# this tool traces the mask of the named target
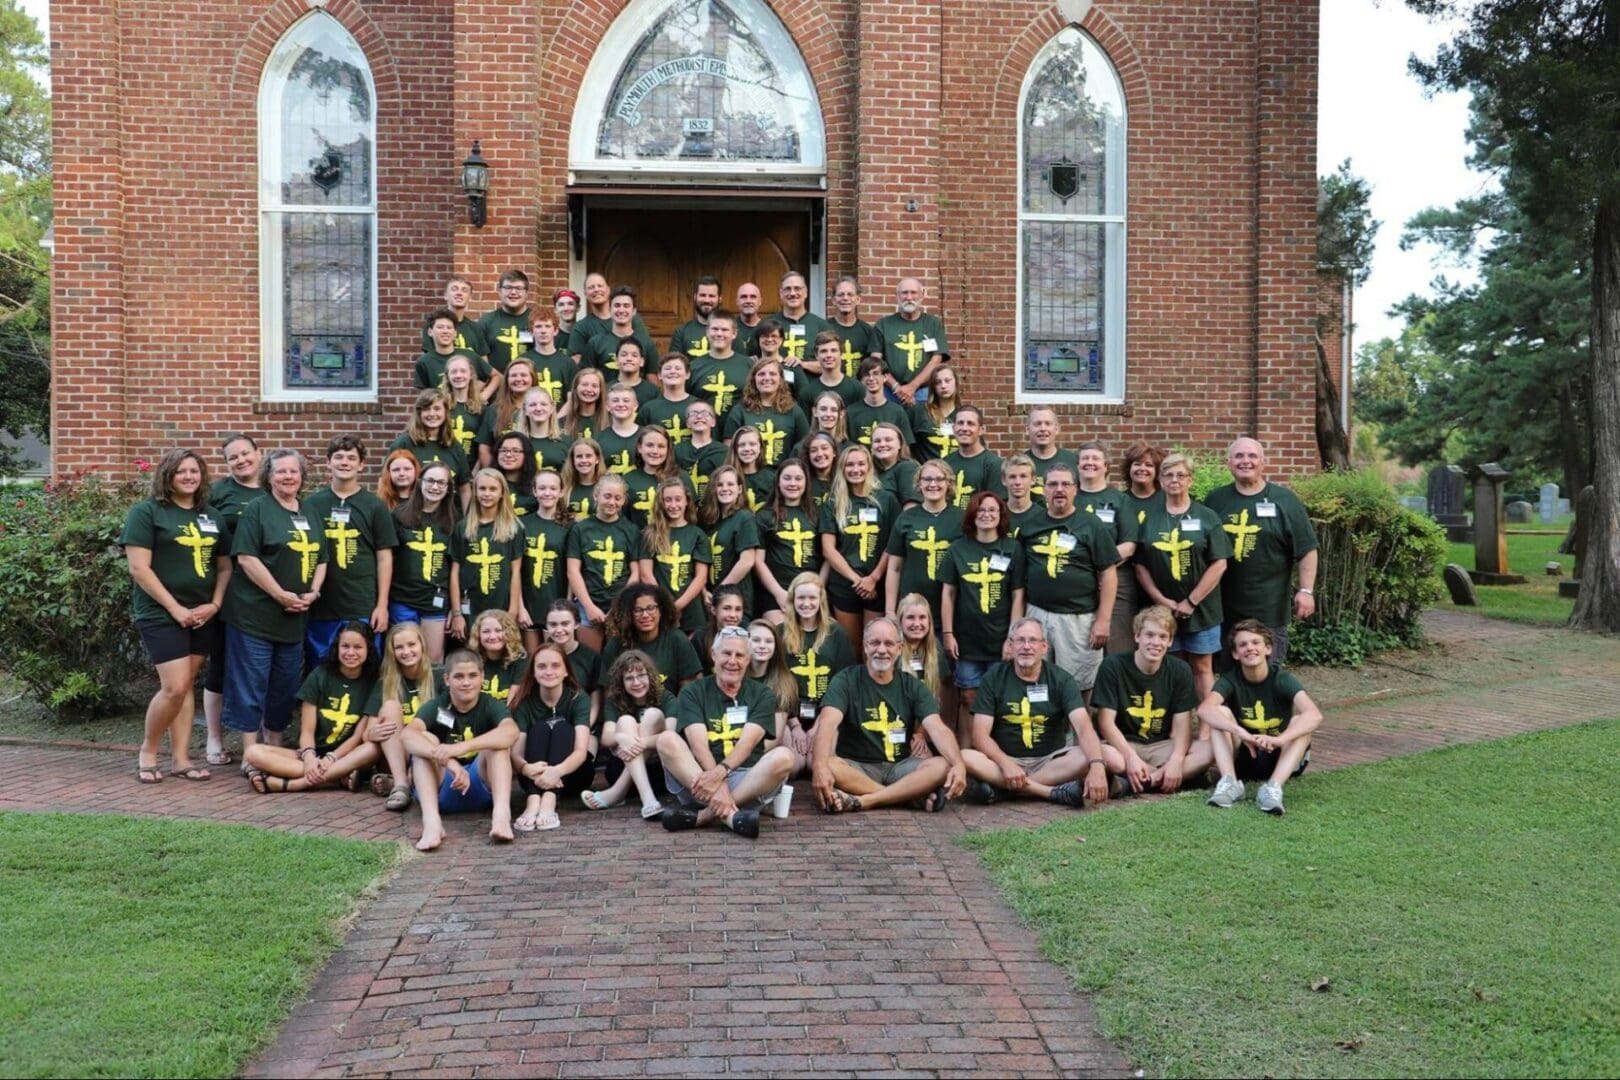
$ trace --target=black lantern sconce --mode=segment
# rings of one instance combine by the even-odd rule
[[[486,199],[488,187],[488,164],[481,155],[480,141],[475,140],[469,155],[462,165],[462,185],[468,201],[469,223],[476,228],[482,228],[486,222]]]

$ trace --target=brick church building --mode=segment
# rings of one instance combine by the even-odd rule
[[[379,450],[403,425],[423,320],[453,273],[471,279],[478,312],[492,307],[501,270],[526,269],[539,302],[594,269],[639,289],[641,314],[659,341],[688,316],[693,279],[718,274],[728,303],[743,280],[759,282],[770,311],[784,270],[802,269],[821,313],[840,274],[859,275],[868,321],[893,310],[896,280],[917,275],[946,326],[967,399],[985,409],[993,450],[1011,451],[1031,403],[1057,405],[1067,446],[1087,437],[1217,449],[1239,432],[1258,434],[1283,472],[1313,469],[1318,285],[1315,265],[1317,0],[568,0],[52,0],[55,129],[54,446],[56,468],[120,471],[177,443],[213,450],[224,431],[314,452],[337,430],[360,430]],[[471,225],[460,168],[476,138],[490,167],[486,224]]]

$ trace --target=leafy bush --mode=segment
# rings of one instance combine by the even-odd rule
[[[1216,454],[1204,453],[1177,447],[1176,452],[1183,454],[1192,462],[1193,470],[1189,491],[1192,499],[1202,502],[1210,492],[1232,482],[1233,478],[1226,466],[1224,458]]]
[[[148,683],[149,670],[130,616],[132,582],[118,540],[128,508],[142,496],[144,485],[137,481],[119,484],[80,474],[53,481],[40,488],[6,490],[0,498],[0,639],[6,642],[5,665],[34,699],[64,718],[87,718],[121,703],[132,690]]]

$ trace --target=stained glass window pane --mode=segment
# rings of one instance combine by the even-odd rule
[[[328,214],[308,212],[285,212],[270,215],[281,241],[281,298],[284,324],[283,385],[288,388],[367,389],[371,384],[370,320],[372,308],[372,216],[363,214]]]
[[[331,17],[317,14],[294,29],[271,61],[270,78],[280,80],[280,146],[273,177],[278,187],[277,196],[282,204],[326,206],[366,206],[373,200],[373,105],[364,57],[351,37]]]
[[[1114,224],[1036,221],[1023,223],[1023,295],[1024,359],[1021,376],[1024,391],[1102,394],[1113,391],[1107,384],[1109,288],[1115,274],[1120,226]]]
[[[1112,66],[1090,38],[1072,29],[1063,32],[1046,50],[1046,57],[1027,90],[1023,114],[1024,138],[1023,188],[1024,210],[1035,213],[1123,214],[1124,107],[1122,90]]]

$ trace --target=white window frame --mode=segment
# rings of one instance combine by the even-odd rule
[[[1117,69],[1099,43],[1077,26],[1069,25],[1043,45],[1025,73],[1018,100],[1015,183],[1017,213],[1015,343],[1016,353],[1015,402],[1026,404],[1122,404],[1126,397],[1126,326],[1128,179],[1129,111]],[[1107,167],[1118,171],[1120,187],[1120,212],[1116,214],[1062,214],[1029,212],[1024,209],[1025,159],[1025,111],[1032,86],[1058,44],[1073,41],[1072,34],[1089,40],[1105,61],[1119,93],[1122,108],[1118,160],[1108,159]],[[1101,224],[1105,231],[1105,256],[1102,270],[1105,284],[1103,352],[1104,393],[1026,390],[1024,381],[1027,352],[1025,337],[1024,273],[1027,236],[1026,223]]]
[[[598,158],[597,142],[617,77],[630,54],[670,8],[686,0],[632,0],[607,30],[594,52],[581,85],[570,127],[570,182],[577,179],[682,178],[694,181],[705,177],[794,177],[818,182],[826,172],[825,122],[813,77],[791,33],[764,0],[723,0],[730,6],[750,15],[750,26],[791,86],[805,91],[813,119],[803,134],[800,164],[773,162],[652,161],[638,162]]]
[[[378,399],[378,324],[377,99],[374,79],[363,49],[339,20],[322,10],[311,11],[286,31],[273,50],[261,73],[257,113],[259,129],[259,290],[261,325],[261,400],[266,402],[303,403],[320,401],[375,403]],[[282,293],[283,255],[278,215],[292,213],[370,216],[369,386],[363,388],[291,387],[285,386],[285,316]],[[327,27],[348,39],[360,61],[371,103],[370,132],[373,156],[369,201],[365,206],[324,206],[282,203],[280,182],[282,103],[288,53],[302,45],[322,26],[325,19]]]

